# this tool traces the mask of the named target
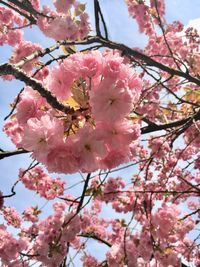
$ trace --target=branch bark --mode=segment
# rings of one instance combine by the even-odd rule
[[[0,160],[4,158],[17,155],[21,154],[28,153],[28,151],[21,149],[17,149],[19,150],[9,151],[0,151]]]
[[[58,102],[57,98],[52,95],[42,84],[35,79],[28,76],[22,71],[18,69],[15,65],[12,65],[8,63],[7,63],[0,65],[0,75],[5,75],[10,74],[14,76],[15,76],[15,78],[24,82],[25,82],[26,85],[31,86],[34,90],[38,91],[40,95],[44,97],[51,106],[56,109],[68,114],[74,114],[74,109],[64,105],[59,102]]]

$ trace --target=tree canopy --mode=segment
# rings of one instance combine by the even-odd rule
[[[138,31],[146,36],[146,43],[144,47],[132,47],[112,39],[109,35],[110,31],[99,0],[90,1],[93,5],[93,14],[88,13],[87,4],[74,0],[53,0],[51,7],[41,4],[39,0],[0,0],[0,38],[1,52],[11,47],[8,61],[0,65],[1,80],[6,84],[19,80],[23,84],[7,111],[3,131],[14,145],[15,149],[11,150],[1,143],[0,159],[6,162],[10,157],[14,160],[22,154],[27,155],[29,166],[22,163],[16,176],[12,178],[12,186],[0,191],[0,211],[2,222],[0,226],[0,261],[2,266],[15,267],[43,266],[52,267],[76,266],[93,267],[173,267],[184,266],[190,262],[196,267],[200,267],[199,233],[200,209],[200,38],[198,30],[192,27],[187,28],[179,21],[167,22],[165,15],[165,0],[124,0],[130,17],[137,23]],[[41,44],[24,38],[26,30],[40,32],[46,40],[51,40],[52,45],[45,47]],[[23,190],[47,202],[40,207],[34,199],[28,207],[23,194]],[[22,211],[16,204],[21,201],[25,204]],[[73,185],[68,184],[69,174],[72,181],[75,176]],[[128,170],[123,176],[118,173],[122,170]],[[94,16],[94,24],[90,21]]]

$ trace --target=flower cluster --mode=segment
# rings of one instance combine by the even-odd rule
[[[58,177],[54,179],[53,179],[45,173],[41,167],[36,167],[32,169],[27,171],[20,169],[19,176],[20,180],[25,186],[27,188],[30,190],[33,190],[37,192],[40,196],[45,198],[49,200],[55,198],[64,194],[64,185],[65,183]]]
[[[87,36],[90,30],[89,26],[88,17],[87,13],[84,12],[85,7],[77,1],[65,1],[55,0],[54,3],[57,12],[51,11],[47,6],[43,7],[43,13],[48,17],[40,16],[37,22],[38,26],[43,33],[48,37],[52,38],[56,40],[75,40],[82,39]],[[71,16],[69,10],[73,8],[75,16]]]
[[[145,3],[147,2],[142,0],[141,1],[133,0],[126,0],[128,8],[129,14],[137,21],[139,28],[140,32],[143,32],[150,36],[154,33],[154,27],[153,23],[158,24],[159,24],[159,19],[162,21],[165,10],[164,1],[162,0],[157,1],[153,0],[150,1],[149,5]]]
[[[21,42],[23,35],[21,30],[17,29],[15,29],[16,25],[18,26],[22,26],[23,25],[23,21],[20,15],[16,12],[10,9],[2,7],[0,7],[0,45],[8,44],[9,45],[14,47],[15,46]]]
[[[20,252],[27,248],[27,243],[26,239],[22,238],[18,239],[18,240],[14,238],[12,234],[8,232],[5,226],[1,224],[0,227],[0,254],[1,260],[5,267],[6,266],[16,266],[16,267],[20,266],[21,263],[19,259],[18,258],[20,254]],[[28,264],[25,264],[25,267],[28,267]]]
[[[134,156],[140,134],[140,127],[139,123],[132,121],[130,115],[139,99],[142,87],[140,78],[136,74],[129,66],[123,63],[123,59],[116,51],[113,55],[109,50],[105,54],[95,51],[86,53],[77,53],[64,60],[51,71],[44,82],[52,94],[56,96],[63,104],[67,103],[74,111],[74,115],[68,115],[50,108],[46,101],[29,87],[24,90],[17,105],[17,110],[16,117],[6,124],[5,129],[6,133],[12,137],[16,136],[16,131],[18,131],[18,139],[14,141],[17,146],[33,152],[33,157],[45,165],[50,172],[67,173],[73,173],[78,171],[89,172],[99,169],[110,169],[122,163],[130,161]]]
[[[44,220],[35,225],[35,232],[36,238],[34,243],[30,245],[29,249],[29,253],[33,255],[39,255],[34,258],[42,262],[44,266],[54,267],[60,265],[65,255],[68,248],[68,244],[70,241],[71,245],[77,237],[76,236],[80,231],[80,218],[73,212],[65,214],[65,210],[66,206],[61,203],[54,203],[54,214],[48,217]],[[31,238],[31,234],[34,230],[30,227],[23,230],[26,237]]]
[[[42,51],[42,47],[38,44],[33,44],[32,42],[28,41],[22,41],[16,46],[15,47],[12,56],[10,60],[11,63],[17,63],[24,58],[28,56],[37,51]],[[33,68],[35,63],[36,64],[38,61],[38,59],[34,59],[24,63],[23,65],[23,69],[24,71],[30,73]]]
[[[20,227],[21,223],[21,218],[17,211],[16,211],[14,207],[4,207],[2,211],[3,213],[4,218],[7,222],[8,225],[12,225],[12,226],[17,228]]]

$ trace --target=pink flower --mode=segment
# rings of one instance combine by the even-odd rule
[[[12,30],[8,32],[7,36],[7,40],[8,44],[14,47],[15,46],[21,42],[22,42],[23,36],[23,34],[21,30],[16,30],[14,31]]]
[[[66,100],[70,97],[71,93],[70,88],[71,87],[73,82],[76,77],[75,72],[72,71],[74,70],[69,68],[72,66],[72,62],[70,60],[66,60],[65,62],[55,66],[53,69],[50,73],[46,80],[46,83],[49,90],[61,101]]]
[[[123,62],[123,58],[119,56],[117,55],[119,54],[114,54],[114,55],[110,53],[105,58],[104,63],[103,74],[106,78],[115,79],[119,76],[121,69],[123,65],[122,62]]]
[[[48,152],[49,148],[53,147],[51,146],[55,146],[60,142],[62,142],[63,138],[64,129],[62,124],[58,119],[50,117],[49,115],[45,115],[40,118],[40,120],[36,118],[32,118],[27,121],[27,126],[25,127],[24,134],[22,141],[22,146],[29,151],[33,151],[36,157],[41,159],[42,161]]]
[[[50,149],[48,154],[47,156],[47,160],[46,162],[48,171],[52,172],[63,173],[73,173],[78,171],[79,169],[79,162],[75,155],[74,157],[73,152],[72,146],[66,144],[62,144],[62,145],[55,147],[57,148]]]
[[[118,166],[123,163],[129,162],[130,160],[130,151],[127,147],[125,148],[126,147],[119,149],[115,149],[111,150],[105,158],[101,160],[100,165],[102,169],[111,169]]]
[[[103,141],[99,139],[97,132],[96,132],[88,125],[78,131],[76,135],[72,137],[73,147],[73,155],[79,159],[80,169],[85,172],[90,172],[95,170],[99,168],[98,165],[98,160],[105,156],[107,152],[106,148]]]
[[[38,217],[39,213],[40,215],[40,211],[37,206],[35,207],[30,207],[25,209],[23,213],[23,218],[24,220],[33,222],[33,223],[38,221],[39,220]]]
[[[98,267],[100,264],[95,257],[94,257],[90,255],[85,254],[81,259],[83,262],[83,267],[92,267],[90,266],[94,267]]]
[[[34,117],[39,118],[42,114],[41,110],[40,112],[40,108],[45,102],[45,101],[37,92],[33,90],[29,87],[26,87],[20,97],[20,100],[17,105],[17,112],[16,114],[18,122],[23,125],[26,124],[27,120]]]
[[[97,124],[97,127],[99,134],[104,141],[105,139],[105,141],[110,149],[123,148],[127,146],[132,142],[139,139],[140,135],[140,125],[138,124],[134,124],[131,122],[127,120],[123,120],[123,121],[112,123],[114,124],[101,123]]]
[[[57,12],[62,13],[68,14],[67,13],[71,6],[74,2],[76,0],[53,0],[53,4],[55,5]]]
[[[78,64],[77,68],[79,68],[80,76],[82,76],[84,78],[91,78],[100,74],[102,70],[102,56],[100,52],[98,51],[92,51],[90,52],[85,54],[81,53],[77,53],[71,56],[70,59],[73,61],[75,61],[74,64]]]
[[[40,196],[45,198],[49,200],[57,197],[63,195],[64,191],[64,185],[65,183],[58,177],[54,179],[53,179],[45,173],[41,167],[36,167],[32,169],[26,172],[25,173],[23,169],[20,169],[20,171],[19,175],[20,181],[22,181],[26,188],[36,191]]]
[[[121,86],[120,84],[116,82],[110,83],[110,81],[106,79],[105,79],[100,83],[99,87],[91,91],[90,96],[91,105],[92,109],[92,113],[96,121],[108,121],[109,123],[113,123],[113,122],[122,120],[131,110],[133,106],[131,94],[128,88],[126,87]]]
[[[37,51],[42,51],[43,49],[39,44],[35,44],[31,42],[25,41],[21,41],[14,49],[13,54],[11,58],[11,63],[17,63],[25,57],[26,57]],[[26,62],[22,67],[25,72],[31,72],[34,66],[34,65],[37,61],[37,59],[33,59],[33,60]]]
[[[17,211],[16,211],[14,207],[4,207],[3,210],[4,219],[6,220],[9,225],[11,225],[16,228],[19,228],[21,224],[21,218]]]

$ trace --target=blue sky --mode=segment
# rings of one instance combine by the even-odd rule
[[[136,23],[128,15],[127,9],[123,0],[100,0],[100,2],[102,9],[109,31],[109,36],[112,40],[124,43],[132,47],[137,47],[141,48],[145,46],[146,38],[143,34],[138,33],[138,29]],[[166,17],[168,21],[179,20],[183,22],[186,26],[191,20],[199,18],[200,14],[200,0],[166,0]],[[25,155],[22,155],[0,160],[0,168],[1,169],[0,176],[0,189],[6,194],[10,194],[10,189],[17,178],[18,174],[18,169],[21,167],[25,168],[29,166],[30,160],[29,156]],[[2,82],[0,79],[0,103],[1,107],[0,112],[0,126],[2,129],[4,117],[9,113],[9,103],[11,103],[14,97],[19,91],[23,87],[23,83],[17,81],[7,82]],[[15,206],[20,212],[26,207],[30,205],[37,205],[41,206],[47,201],[37,198],[37,202],[34,202],[35,196],[33,193],[24,189],[23,185],[18,185],[16,188],[17,195],[6,200],[6,204]],[[25,33],[25,39],[40,43],[45,47],[54,43],[54,41],[46,38],[34,28],[34,29]],[[0,148],[7,150],[14,149],[14,147],[6,136],[2,133],[0,133]],[[10,56],[11,49],[7,46],[0,47],[0,55],[1,53],[0,64],[8,60]],[[65,178],[67,185],[71,185],[80,180],[80,174],[76,174]],[[96,241],[92,241],[94,254],[98,255],[102,254],[103,247],[96,243]],[[82,1],[88,4],[88,11],[91,15],[93,10],[92,0]],[[122,171],[117,175],[124,175],[131,178],[131,169],[129,170]],[[82,185],[67,193],[79,193]],[[105,211],[105,216],[110,213],[108,206]],[[49,1],[43,1],[45,4]]]

